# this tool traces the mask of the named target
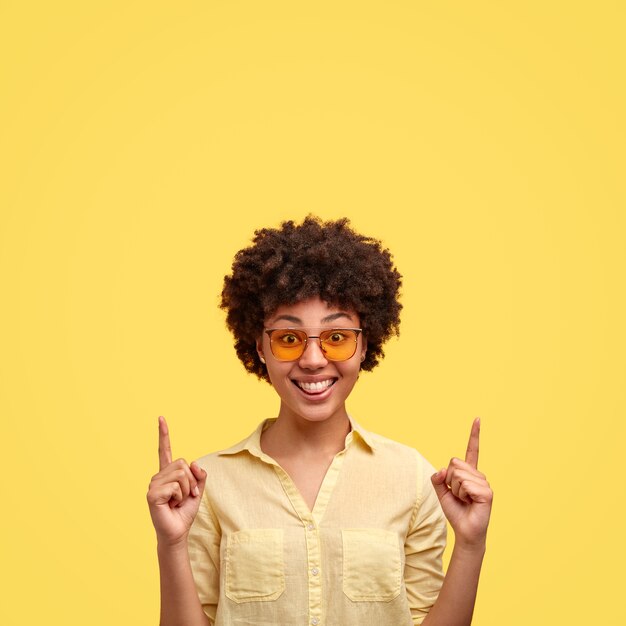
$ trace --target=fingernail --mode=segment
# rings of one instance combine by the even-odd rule
[[[197,486],[195,486],[193,490],[193,492],[195,496],[199,496],[199,490]]]

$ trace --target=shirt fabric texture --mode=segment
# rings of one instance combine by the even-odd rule
[[[447,523],[429,477],[436,470],[417,450],[361,428],[350,415],[351,430],[346,436],[344,449],[335,455],[322,483],[312,512],[286,471],[260,448],[261,432],[277,418],[265,419],[250,436],[230,448],[201,457],[197,462],[209,474],[198,512],[188,535],[189,554],[195,585],[204,611],[213,626],[408,626],[421,623],[436,600],[444,578],[442,557],[446,542]]]

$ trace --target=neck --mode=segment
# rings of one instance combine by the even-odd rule
[[[344,406],[328,418],[318,421],[307,420],[292,412],[282,404],[277,420],[263,433],[268,446],[286,456],[296,455],[300,456],[309,454],[313,456],[333,456],[345,448],[345,439],[351,428],[348,416]]]

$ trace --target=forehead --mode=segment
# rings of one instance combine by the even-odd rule
[[[298,303],[287,305],[282,305],[266,318],[267,326],[285,325],[319,327],[324,325],[359,326],[359,317],[353,309],[336,305],[331,305],[318,298],[312,298]]]

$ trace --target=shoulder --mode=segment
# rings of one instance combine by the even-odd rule
[[[414,463],[421,468],[428,470],[433,467],[426,458],[414,447],[397,441],[376,433],[368,432],[369,436],[374,448],[374,452],[378,454],[383,458],[389,461],[397,460],[398,463],[405,464],[408,462]]]
[[[394,440],[376,433],[369,432],[369,439],[374,447],[374,457],[378,458],[379,463],[388,470],[395,481],[400,476],[404,476],[416,490],[418,503],[422,501],[432,490],[431,477],[436,471],[434,467],[422,453],[414,447]]]
[[[231,466],[234,460],[239,460],[249,458],[250,454],[258,456],[261,455],[260,442],[260,435],[263,428],[269,420],[263,420],[252,433],[230,447],[215,451],[200,457],[196,461],[201,467],[208,471],[208,468],[218,468],[224,466]]]
[[[197,464],[208,472],[211,470],[215,471],[222,467],[231,465],[237,459],[242,459],[248,456],[246,446],[247,438],[230,447],[214,451],[195,459]]]
[[[373,431],[366,430],[361,424],[355,421],[353,417],[349,416],[353,429],[360,435],[362,440],[370,448],[373,453],[373,457],[382,462],[393,464],[398,464],[406,467],[407,464],[413,464],[422,467],[427,467],[430,465],[424,456],[413,446],[395,440]]]
[[[404,492],[415,494],[417,501],[421,501],[428,489],[432,488],[430,478],[435,471],[432,465],[419,450],[412,446],[361,428],[361,432],[368,447],[364,445],[358,447],[363,451],[367,450],[367,454],[358,454],[357,466],[363,476],[371,476],[375,471],[376,480],[388,485],[394,485],[388,489],[399,489]]]

